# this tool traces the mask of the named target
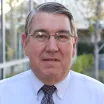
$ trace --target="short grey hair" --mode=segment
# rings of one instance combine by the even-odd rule
[[[47,3],[43,3],[39,5],[33,10],[29,13],[26,19],[25,30],[25,34],[28,35],[31,29],[31,26],[32,20],[34,16],[37,12],[43,12],[57,14],[61,14],[66,15],[69,19],[71,29],[71,33],[73,36],[77,36],[77,33],[75,25],[74,20],[72,15],[67,8],[63,5],[59,3],[55,2],[45,2]]]

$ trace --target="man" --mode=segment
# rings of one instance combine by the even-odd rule
[[[77,36],[76,29],[74,25],[74,21],[72,16],[68,9],[62,5],[58,3],[52,2],[48,2],[40,5],[34,10],[30,12],[27,18],[25,27],[25,31],[22,35],[23,45],[25,54],[29,58],[30,62],[30,68],[32,69],[25,72],[8,79],[1,81],[0,86],[0,104],[104,104],[104,85],[101,83],[89,77],[75,72],[70,70],[72,58],[74,57],[75,53],[76,44],[77,40]]]

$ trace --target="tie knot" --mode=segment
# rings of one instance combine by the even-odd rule
[[[48,94],[52,95],[56,89],[57,88],[53,85],[51,86],[45,85],[42,87],[42,92],[43,90],[44,94]]]

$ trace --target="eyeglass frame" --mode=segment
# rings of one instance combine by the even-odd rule
[[[69,38],[71,37],[75,37],[75,35],[72,35],[69,30],[61,30],[55,33],[54,35],[49,35],[51,34],[47,31],[43,29],[36,29],[38,30],[33,30],[35,31],[31,34],[28,35],[31,36],[38,42],[43,43],[47,43],[49,40],[51,36],[53,36],[54,37],[56,41],[63,43],[67,43],[69,41],[62,41],[61,38],[59,40],[58,37],[59,35],[62,36],[66,36],[67,38],[65,39],[70,40]],[[45,33],[47,35],[45,36],[49,36],[45,39],[47,40],[39,40],[35,38],[37,37],[33,37],[37,35],[35,34],[40,32],[41,33]],[[60,35],[61,32],[62,33],[67,34],[67,35]],[[41,36],[41,35],[40,34],[40,36]]]

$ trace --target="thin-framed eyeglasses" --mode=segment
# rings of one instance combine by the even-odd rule
[[[64,30],[62,30],[55,33],[55,35],[50,35],[49,32],[48,32],[44,30],[36,30],[36,32],[35,30],[33,34],[28,34],[33,37],[35,42],[43,43],[43,44],[49,41],[50,37],[53,36],[56,40],[56,41],[61,43],[65,43],[71,40],[70,39],[71,37],[75,37],[71,34],[69,33],[71,32]]]

